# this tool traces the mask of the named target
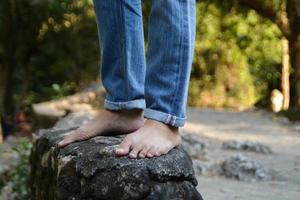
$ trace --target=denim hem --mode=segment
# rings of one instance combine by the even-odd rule
[[[181,118],[170,114],[155,110],[147,108],[146,108],[144,112],[144,117],[147,118],[159,121],[169,125],[177,127],[181,127],[184,126],[184,125],[186,118]]]
[[[127,110],[134,109],[144,109],[145,107],[145,100],[143,99],[134,100],[125,102],[116,102],[110,101],[106,99],[105,98],[104,104],[104,108],[111,110],[119,110],[123,109]]]

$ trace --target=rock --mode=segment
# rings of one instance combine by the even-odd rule
[[[193,164],[194,168],[196,174],[199,174],[207,176],[218,176],[222,174],[222,171],[220,163],[215,162],[205,162],[195,159],[197,160],[193,160]]]
[[[276,113],[282,110],[283,106],[283,103],[284,97],[282,93],[282,92],[277,89],[273,89],[275,90],[272,90],[271,95],[271,107],[272,111]]]
[[[189,134],[182,134],[182,141],[183,141],[182,145],[183,147],[190,156],[194,159],[201,159],[201,157],[203,157],[205,153],[205,143],[199,139],[199,137],[195,135]]]
[[[34,104],[32,106],[34,120],[36,124],[40,127],[51,127],[61,118],[65,116],[69,113],[76,112],[95,114],[98,108],[102,108],[101,104],[102,105],[104,101],[105,91],[103,87],[98,86],[85,91],[79,92],[73,95],[68,96],[60,99]]]
[[[241,154],[237,154],[230,157],[225,160],[221,165],[224,176],[230,178],[234,178],[243,181],[251,181],[264,180],[262,181],[270,180],[273,178],[272,177],[269,172],[269,171],[264,168],[259,162],[252,160],[249,158]]]
[[[39,131],[35,139],[30,159],[31,167],[31,181],[32,199],[43,200],[66,200],[70,199],[79,200],[141,200],[143,199],[148,200],[202,200],[201,196],[196,189],[197,181],[194,174],[191,160],[181,146],[173,149],[167,154],[156,158],[135,159],[131,159],[127,157],[116,157],[114,153],[116,146],[121,142],[122,138],[117,136],[111,137],[98,136],[92,139],[71,144],[62,149],[58,149],[55,144],[65,135],[69,133],[71,129],[64,130],[60,128]]]
[[[223,142],[222,147],[223,148],[225,149],[238,150],[250,151],[260,153],[268,154],[272,153],[271,149],[267,146],[263,144],[257,142],[247,141],[241,141],[229,140],[231,141],[227,141]]]
[[[294,125],[294,129],[298,132],[300,132],[300,125],[296,125],[295,127]]]

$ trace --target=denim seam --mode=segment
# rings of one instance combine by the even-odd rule
[[[177,83],[174,92],[175,95],[174,95],[172,100],[171,107],[173,110],[175,102],[177,99],[177,94],[176,96],[180,83],[178,83],[178,78],[180,82],[180,78],[177,77],[180,77],[181,73],[181,68],[180,66],[182,62],[182,53],[180,53],[180,56],[178,56],[177,64],[177,68],[176,79],[175,83]],[[179,44],[180,52],[182,51],[183,47],[182,49],[183,35],[182,31],[183,29],[183,21],[185,20],[180,20],[180,39]],[[179,17],[182,18],[182,11],[180,8],[179,11],[180,9],[179,13]],[[183,5],[178,6],[180,7]],[[178,3],[181,4],[181,2]]]
[[[126,34],[125,21],[125,17],[124,4],[123,3],[125,2],[121,2],[119,7],[120,15],[121,26],[120,27],[121,31],[120,32],[125,34],[123,35],[121,35],[120,41],[122,42],[121,45],[121,50],[122,62],[121,62],[124,81],[125,81],[125,88],[127,97],[127,101],[129,101],[129,94],[130,94],[129,90],[129,86],[128,77],[126,71],[127,73],[127,59],[126,50],[127,46],[126,41]]]
[[[147,118],[154,119],[162,122],[166,124],[170,124],[172,126],[183,126],[184,122],[186,119],[185,117],[183,118],[178,117],[174,115],[168,114],[170,113],[165,113],[160,111],[148,108],[145,109],[144,117]]]
[[[167,124],[171,121],[170,120],[171,115],[169,113],[166,119],[165,124]]]
[[[116,102],[105,99],[105,101],[109,103],[120,104],[125,104],[131,102],[143,100],[145,99],[139,99],[133,100],[122,102]]]
[[[170,117],[176,117],[177,120],[186,120],[186,117],[178,117],[174,115],[167,113],[157,110],[149,108],[146,108],[146,110],[153,111],[160,114],[165,115],[170,115]]]
[[[176,121],[176,116],[172,116],[172,119],[171,117],[172,121],[170,122],[172,126],[174,126]]]
[[[132,109],[136,108],[137,109],[145,109],[145,100],[143,99],[139,99],[123,102],[116,102],[105,99],[104,102],[104,107],[110,109],[115,110],[119,110],[128,108]]]

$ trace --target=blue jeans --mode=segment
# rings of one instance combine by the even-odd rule
[[[94,6],[96,14],[101,52],[101,78],[107,93],[104,105],[105,108],[110,110],[133,109],[144,109],[144,117],[150,119],[157,120],[169,125],[178,127],[183,126],[186,118],[186,110],[188,87],[193,57],[195,34],[195,0],[152,0],[148,26],[148,42],[147,55],[145,55],[143,21],[141,0],[94,0]]]

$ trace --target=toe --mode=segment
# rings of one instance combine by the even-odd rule
[[[149,148],[146,147],[142,148],[142,149],[139,154],[140,159],[141,158],[145,158],[147,155],[148,150],[149,152]]]
[[[120,156],[127,155],[129,153],[132,142],[132,140],[130,136],[131,135],[127,135],[119,146],[116,150],[116,155]]]
[[[63,140],[62,140],[57,144],[58,148],[62,148],[80,139],[80,136],[78,132],[76,131],[73,132],[63,138]]]
[[[155,152],[154,156],[155,155],[156,156],[160,156],[168,153],[169,149],[168,147],[163,147],[159,149]]]
[[[131,150],[129,154],[129,157],[132,158],[137,158],[137,156],[139,153],[139,149],[137,148],[135,148]]]
[[[66,146],[72,142],[68,137],[65,137],[64,139],[60,141],[57,145],[58,148],[62,148]]]
[[[154,156],[156,156],[157,157],[162,155],[163,151],[159,149],[158,149],[154,152]]]
[[[161,153],[160,151],[156,151],[154,154],[154,156],[158,157],[159,155],[160,157]]]
[[[154,156],[156,151],[156,148],[152,147],[152,149],[151,147],[147,153],[147,157],[151,157],[150,158]]]
[[[147,155],[147,157],[151,158],[155,155],[151,152],[148,152]]]

